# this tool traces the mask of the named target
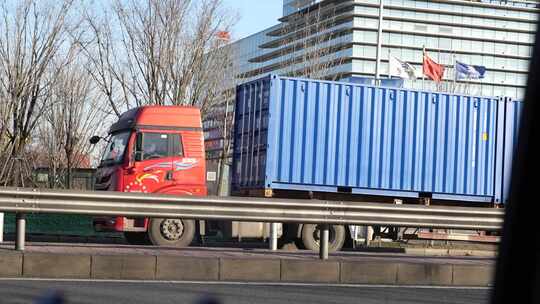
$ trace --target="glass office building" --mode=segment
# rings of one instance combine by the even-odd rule
[[[424,47],[431,58],[447,67],[443,83],[438,85],[428,80],[407,80],[403,86],[493,96],[509,96],[515,98],[522,98],[525,86],[536,26],[538,1],[395,0],[384,0],[382,31],[382,46],[380,72],[382,78],[388,77],[388,59],[390,55],[410,63],[418,69],[422,70],[422,54]],[[306,66],[325,64],[324,78],[350,80],[358,78],[375,77],[380,0],[283,0],[283,16],[275,26],[238,41],[232,45],[237,58],[240,81],[245,81],[271,73],[299,76]],[[469,64],[486,66],[485,79],[454,82],[454,60]],[[326,50],[315,56],[308,55],[321,49]],[[325,24],[314,27],[312,23]]]

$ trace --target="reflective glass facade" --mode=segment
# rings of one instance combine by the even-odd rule
[[[421,70],[423,46],[434,60],[446,66],[445,81],[439,86],[427,80],[406,81],[405,86],[446,91],[453,90],[464,93],[492,96],[505,95],[520,99],[523,95],[536,27],[538,1],[527,1],[401,0],[384,0],[381,64],[381,77],[387,77],[389,54],[409,62]],[[284,16],[276,26],[238,41],[232,45],[236,54],[241,82],[271,73],[286,74],[312,63],[301,59],[317,49],[330,49],[318,61],[331,61],[336,63],[326,72],[329,78],[373,77],[375,73],[379,8],[379,0],[325,0],[321,1],[301,0],[284,0]],[[453,83],[455,59],[468,64],[487,66],[486,79]],[[318,9],[319,21],[330,20],[329,25],[306,36],[293,17],[302,14],[308,16]]]
[[[387,59],[390,54],[409,62],[421,69],[423,46],[427,49],[428,54],[439,63],[446,65],[445,81],[440,87],[429,81],[407,81],[406,86],[420,88],[447,90],[454,90],[465,93],[492,96],[504,95],[522,99],[536,27],[536,2],[485,1],[481,3],[468,1],[431,1],[385,0],[382,47],[382,67],[383,75],[388,70]],[[378,6],[366,7],[367,2],[377,4],[378,0],[373,1],[360,1],[365,5],[356,5],[355,10],[355,27],[359,29],[355,34],[354,41],[364,42],[354,45],[355,66],[352,73],[367,76],[375,69],[374,57],[376,52],[378,17]],[[482,80],[452,83],[455,73],[453,68],[455,60],[469,64],[487,66],[486,78]]]
[[[297,11],[321,1],[322,0],[283,0],[283,15],[286,16],[293,13],[297,12]]]

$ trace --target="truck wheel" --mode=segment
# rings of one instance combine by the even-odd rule
[[[148,228],[148,236],[153,245],[161,246],[186,247],[190,245],[194,238],[196,229],[195,221],[183,219],[171,219],[155,218],[150,220]]]
[[[278,240],[278,248],[285,250],[288,250],[293,251],[299,249],[297,237],[297,233],[299,226],[298,224],[285,223],[281,225],[283,229],[281,237]]]
[[[302,233],[302,243],[306,249],[314,251],[319,251],[320,245],[319,241],[320,239],[320,225],[308,224],[303,226]],[[344,226],[340,225],[330,225],[329,230],[329,252],[335,252],[341,250],[344,244],[346,235],[345,234],[346,230]]]
[[[124,232],[124,236],[128,244],[133,245],[147,245],[151,244],[147,234],[143,232]]]

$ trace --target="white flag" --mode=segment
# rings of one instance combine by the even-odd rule
[[[389,74],[391,77],[394,76],[399,77],[405,79],[416,79],[418,74],[414,67],[410,64],[399,59],[393,56],[390,56],[389,61]]]

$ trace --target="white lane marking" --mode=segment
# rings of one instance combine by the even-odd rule
[[[57,282],[81,282],[104,283],[130,283],[153,284],[177,284],[181,285],[194,284],[221,285],[236,285],[259,286],[287,286],[310,287],[351,287],[374,288],[397,288],[420,289],[468,289],[481,290],[492,289],[492,287],[460,286],[441,286],[419,285],[390,285],[376,284],[372,285],[366,284],[342,284],[314,283],[282,282],[254,282],[202,281],[186,281],[164,280],[129,280],[91,279],[63,279],[41,278],[0,278],[0,281],[34,281]]]

